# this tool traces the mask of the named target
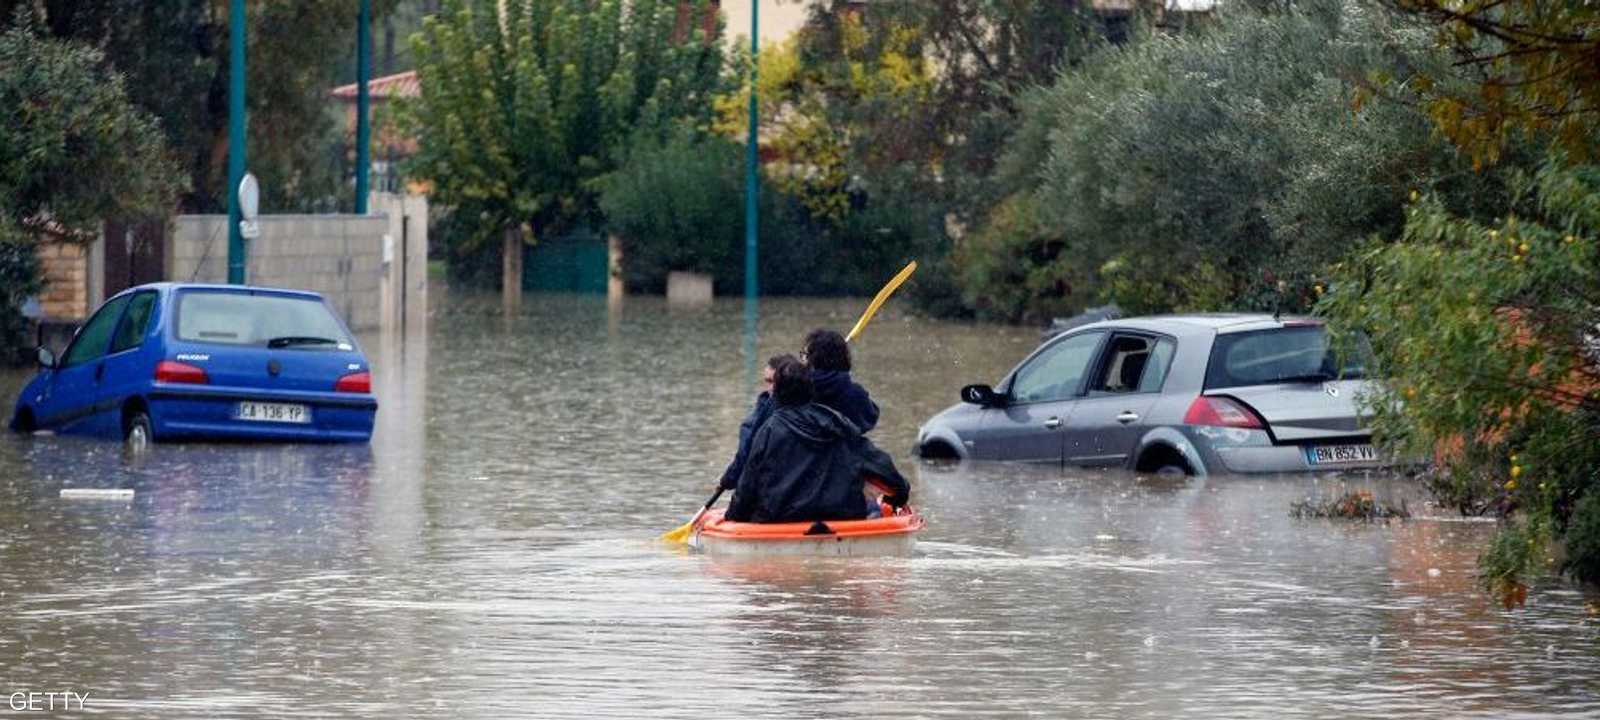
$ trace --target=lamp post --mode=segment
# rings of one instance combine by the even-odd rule
[[[357,88],[357,111],[355,201],[355,215],[365,215],[368,211],[369,156],[370,136],[369,111],[370,100],[368,87],[370,78],[370,0],[360,0],[358,29]]]
[[[745,219],[746,231],[745,256],[745,324],[744,343],[747,387],[754,387],[756,366],[757,302],[758,191],[758,103],[757,90],[759,39],[758,26],[759,0],[751,0],[751,59],[749,112],[746,163]]]
[[[227,278],[229,284],[243,284],[245,280],[245,247],[240,225],[241,217],[238,189],[245,173],[246,160],[245,113],[245,0],[232,0],[230,14],[231,59],[230,64],[228,180],[226,187],[229,221],[228,267]]]

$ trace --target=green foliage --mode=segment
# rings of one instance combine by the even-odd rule
[[[68,233],[94,233],[105,218],[126,217],[163,210],[176,190],[176,175],[155,120],[130,104],[122,76],[101,70],[102,54],[83,44],[40,37],[28,14],[20,10],[9,29],[0,34],[0,210],[18,227],[51,220]]]
[[[1495,570],[1486,577],[1502,593],[1518,588],[1516,578],[1531,570],[1540,553],[1523,552],[1520,541],[1543,543],[1566,532],[1575,506],[1600,485],[1600,353],[1594,335],[1600,319],[1600,166],[1563,167],[1566,160],[1557,156],[1534,174],[1511,176],[1509,213],[1491,223],[1458,216],[1429,194],[1410,206],[1400,243],[1371,242],[1348,266],[1340,267],[1320,307],[1343,331],[1359,330],[1369,335],[1388,388],[1369,400],[1378,437],[1401,453],[1438,456],[1441,466],[1433,487],[1447,503],[1473,512],[1526,510],[1530,520],[1515,531],[1529,537],[1504,539],[1483,562]],[[1574,568],[1591,568],[1598,558],[1584,554],[1580,542],[1571,558]]]
[[[30,360],[28,353],[31,345],[27,336],[28,323],[20,313],[21,302],[40,290],[39,270],[33,242],[27,237],[6,217],[0,215],[0,366],[20,364]]]
[[[743,272],[729,272],[743,261],[743,148],[720,136],[700,134],[689,127],[672,132],[663,143],[650,134],[639,137],[627,154],[620,169],[599,179],[600,206],[608,221],[608,228],[623,239],[626,275],[631,287],[660,288],[668,271],[712,273],[725,291],[741,281]]]
[[[1070,313],[1072,286],[1082,278],[1062,255],[1065,240],[1043,222],[1036,198],[1032,193],[1020,193],[1007,199],[991,212],[988,224],[956,246],[950,256],[958,285],[969,290],[962,298],[979,316],[1010,321],[1029,321],[1044,324],[1052,317]]]
[[[956,269],[967,298],[1009,308],[1013,319],[1061,314],[1109,300],[1134,313],[1203,310],[1305,310],[1314,300],[1322,270],[1368,234],[1399,232],[1405,196],[1416,187],[1462,188],[1461,197],[1478,197],[1477,189],[1496,186],[1497,177],[1474,178],[1452,148],[1434,139],[1427,118],[1414,108],[1387,104],[1351,110],[1352,78],[1373,66],[1420,66],[1435,61],[1426,48],[1428,36],[1354,3],[1320,2],[1269,13],[1234,10],[1180,35],[1137,35],[1128,45],[1106,50],[1062,72],[1053,85],[1020,94],[1025,120],[996,166],[992,181],[1010,197],[979,220],[975,243],[1001,247],[1010,272],[995,274],[973,257],[957,259],[980,267]],[[1037,207],[1038,217],[1017,223],[1016,207]],[[1473,214],[1498,211],[1466,203]]]
[[[130,104],[121,75],[104,73],[100,51],[78,43],[41,37],[29,12],[20,9],[0,36],[0,363],[26,360],[26,323],[17,311],[22,300],[40,290],[34,239],[43,234],[64,241],[92,237],[105,218],[134,216],[163,210],[177,190],[177,171],[169,160],[156,121]]]
[[[1372,88],[1396,92],[1424,103],[1430,116],[1451,140],[1471,152],[1478,163],[1498,162],[1503,151],[1520,136],[1546,138],[1575,161],[1597,160],[1595,139],[1600,133],[1600,71],[1600,5],[1590,2],[1548,2],[1537,0],[1388,0],[1389,5],[1424,22],[1433,32],[1439,46],[1449,48],[1456,61],[1449,72],[1374,73]]]
[[[1600,583],[1600,492],[1589,492],[1573,508],[1571,522],[1566,534],[1566,549],[1569,570],[1579,579],[1593,584]]]
[[[185,178],[178,199],[184,212],[218,212],[226,206],[229,63],[228,3],[221,0],[0,0],[0,24],[13,17],[12,8],[44,8],[42,28],[54,37],[77,41],[102,50],[101,70],[125,77],[126,94],[136,106],[159,119],[161,130]],[[351,52],[358,11],[350,0],[295,0],[283,2],[250,2],[247,9],[247,93],[249,169],[261,180],[263,212],[325,211],[350,204],[349,167],[344,164],[338,115],[330,112],[329,90],[336,83],[339,60]],[[392,0],[375,0],[374,13],[380,16],[392,6]]]
[[[531,227],[535,235],[599,221],[594,180],[615,168],[619,146],[638,128],[664,130],[675,118],[706,118],[711,94],[719,88],[722,57],[719,36],[707,37],[698,25],[681,43],[672,39],[677,6],[663,0],[509,0],[455,0],[424,24],[411,43],[422,86],[422,97],[399,104],[396,120],[420,143],[407,174],[431,185],[431,197],[477,225],[465,241],[474,247],[504,231]],[[683,6],[697,17],[706,10],[703,2]]]

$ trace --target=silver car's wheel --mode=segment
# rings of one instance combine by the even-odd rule
[[[125,431],[125,444],[129,450],[138,453],[148,449],[153,440],[153,433],[149,416],[143,412],[137,412],[127,421]]]
[[[1186,468],[1180,465],[1169,464],[1165,464],[1156,469],[1155,475],[1159,477],[1184,477],[1189,474]]]

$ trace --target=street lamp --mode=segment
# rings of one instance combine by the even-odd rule
[[[751,0],[751,58],[749,112],[746,160],[746,200],[745,214],[746,236],[745,259],[745,330],[744,343],[747,387],[754,387],[756,366],[757,298],[758,194],[758,107],[757,88],[759,40],[759,0]]]
[[[228,222],[229,232],[227,280],[229,284],[243,284],[245,280],[245,257],[244,238],[240,228],[241,212],[238,192],[245,174],[246,157],[245,114],[245,0],[232,0],[230,14],[231,60],[230,65],[228,181],[225,194],[227,198],[229,218]]]

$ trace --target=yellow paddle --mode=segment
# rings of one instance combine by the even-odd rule
[[[888,282],[878,293],[846,337],[847,342],[853,341],[893,292],[910,277],[917,267],[916,261],[912,261]]]
[[[912,261],[888,282],[875,296],[846,338],[847,342],[852,341],[866,325],[893,292],[908,279],[917,267],[917,263]],[[687,543],[694,530],[704,515],[724,491],[720,486],[717,490],[690,521],[662,535],[661,540],[668,543],[679,544]]]

